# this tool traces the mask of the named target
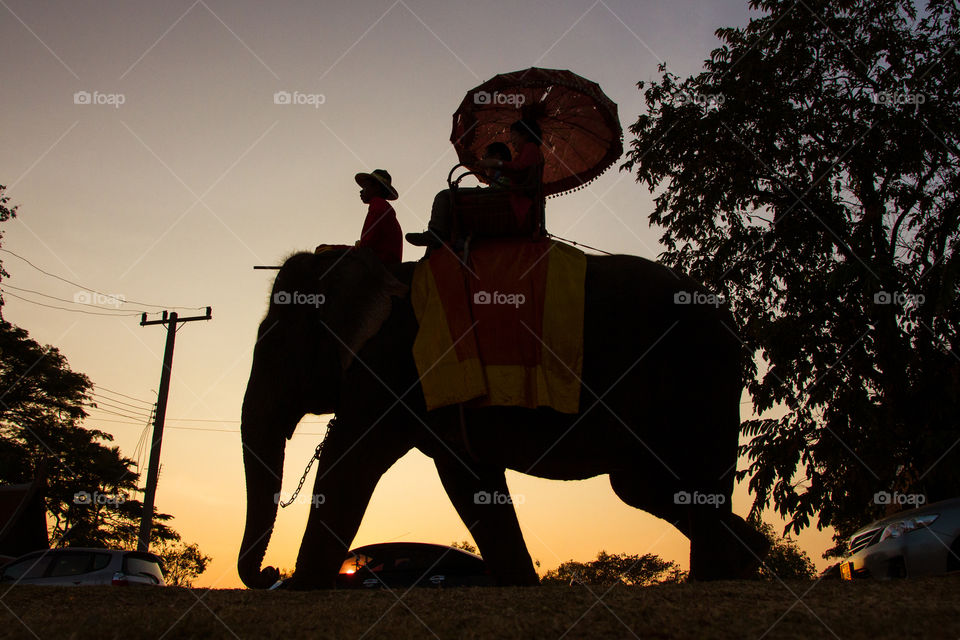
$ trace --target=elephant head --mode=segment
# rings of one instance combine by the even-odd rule
[[[250,588],[266,588],[275,582],[279,574],[274,567],[261,568],[277,514],[277,500],[281,487],[285,446],[303,415],[337,413],[342,379],[367,341],[377,333],[392,311],[392,297],[406,297],[409,288],[396,279],[368,249],[333,249],[317,254],[295,254],[284,262],[274,283],[267,315],[259,327],[251,372],[243,402],[241,429],[247,496],[245,528],[238,559],[238,571],[242,581]]]

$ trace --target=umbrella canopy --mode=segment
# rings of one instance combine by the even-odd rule
[[[461,163],[474,170],[487,145],[495,141],[508,142],[510,124],[522,118],[534,118],[540,126],[543,134],[542,150],[545,160],[543,184],[545,195],[557,195],[584,186],[609,168],[622,154],[622,132],[616,105],[602,91],[598,85],[568,70],[531,68],[498,75],[469,91],[454,115],[451,138]]]

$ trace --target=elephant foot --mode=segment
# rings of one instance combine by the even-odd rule
[[[282,590],[305,591],[331,589],[336,587],[332,581],[322,581],[307,577],[299,573],[295,572],[293,576],[284,579],[277,589]]]
[[[496,581],[497,586],[540,586],[540,580],[538,575],[534,571],[532,574],[526,573],[513,573],[498,577]]]
[[[712,519],[695,524],[691,538],[690,579],[698,581],[745,579],[754,576],[758,567],[769,550],[770,542],[766,537],[735,514],[727,514],[721,518]]]
[[[745,579],[754,577],[759,567],[771,548],[772,544],[762,533],[738,516],[731,514],[732,518],[726,523],[732,530],[732,534],[737,542],[737,573],[736,578]]]

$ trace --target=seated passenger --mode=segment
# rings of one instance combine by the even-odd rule
[[[370,248],[384,264],[390,264],[402,262],[402,232],[394,210],[387,200],[397,200],[398,192],[392,187],[390,174],[386,170],[378,169],[370,173],[357,173],[354,180],[361,186],[360,197],[362,202],[369,205],[357,246]]]
[[[516,216],[517,228],[523,228],[532,208],[533,200],[530,196],[536,191],[536,185],[529,185],[530,171],[543,164],[543,157],[540,150],[541,132],[539,125],[533,121],[518,120],[510,128],[510,142],[516,153],[516,159],[505,159],[490,154],[490,148],[499,143],[494,143],[488,146],[484,158],[479,161],[478,167],[500,173],[496,182],[502,189],[516,184],[518,188],[509,193],[510,206]],[[419,233],[408,233],[405,237],[412,245],[437,248],[450,239],[452,223],[450,190],[438,192],[434,200],[427,231]],[[475,189],[458,189],[458,194],[467,194]],[[528,185],[528,189],[519,190],[519,185]],[[509,184],[502,183],[501,178],[509,179]]]
[[[488,145],[484,150],[483,160],[493,159],[503,162],[507,162],[511,161],[512,157],[509,147],[503,142],[495,142]],[[510,179],[505,176],[501,168],[495,168],[491,167],[486,169],[484,173],[489,181],[488,186],[491,188],[505,188],[510,186]]]

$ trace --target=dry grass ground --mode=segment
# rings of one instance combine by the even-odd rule
[[[645,588],[619,587],[609,590],[564,587],[387,591],[343,591],[306,593],[100,587],[74,588],[16,587],[0,594],[0,637],[5,638],[351,638],[635,638],[884,638],[893,637],[960,638],[960,575],[911,581],[842,583],[836,581],[776,583],[744,582],[668,585]]]

